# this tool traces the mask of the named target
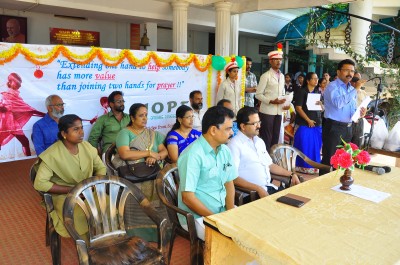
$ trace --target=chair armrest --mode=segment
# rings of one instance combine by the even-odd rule
[[[250,202],[254,201],[260,198],[257,192],[254,190],[249,189],[241,187],[235,185],[235,189],[239,192],[247,194],[250,196]]]

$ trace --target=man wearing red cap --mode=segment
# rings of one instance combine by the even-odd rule
[[[285,83],[284,75],[281,73],[280,69],[282,62],[282,56],[283,54],[281,45],[278,44],[278,50],[270,52],[268,55],[271,68],[260,77],[260,81],[257,87],[256,94],[256,98],[261,101],[259,117],[261,121],[260,136],[264,141],[268,152],[273,145],[278,143],[280,134],[282,119],[282,112],[288,108],[283,106],[286,100],[282,97],[285,93],[284,85]]]

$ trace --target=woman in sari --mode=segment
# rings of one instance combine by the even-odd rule
[[[317,86],[318,80],[318,76],[313,72],[309,72],[306,76],[303,86],[300,91],[296,94],[295,105],[296,113],[294,142],[293,146],[301,151],[312,160],[319,163],[321,161],[321,157],[320,153],[322,145],[322,127],[321,110],[309,110],[307,106],[307,99],[309,94],[314,93],[319,94],[319,90]],[[318,173],[318,169],[312,167],[300,158],[296,158],[296,171],[297,171],[309,174],[314,174]],[[322,105],[319,100],[318,104]]]
[[[153,165],[156,163],[161,163],[167,157],[168,153],[166,148],[163,143],[165,138],[162,134],[149,128],[146,128],[148,111],[146,105],[139,103],[135,103],[129,108],[130,121],[126,128],[122,129],[118,134],[116,140],[117,153],[112,161],[115,167],[117,168],[123,165],[145,161],[147,165]],[[140,206],[132,198],[127,201],[125,217],[126,217],[125,224],[129,232],[137,236],[140,236],[149,241],[157,241],[156,225],[143,212]],[[166,216],[166,211],[157,194],[154,180],[134,183],[144,194],[152,204],[161,214]]]
[[[97,153],[97,151],[90,143],[83,141],[84,133],[81,119],[76,115],[71,114],[60,117],[58,125],[59,130],[58,135],[59,140],[39,155],[39,167],[34,184],[35,189],[41,191],[51,193],[54,205],[55,211],[50,213],[52,219],[57,233],[64,237],[68,237],[69,235],[63,224],[63,206],[67,193],[78,183],[94,175],[103,177],[106,173],[106,168]],[[81,236],[88,232],[88,228],[86,218],[80,207],[77,207],[74,217],[76,229]]]
[[[193,129],[193,109],[185,105],[181,105],[176,111],[176,122],[171,129],[167,135],[165,143],[167,147],[169,157],[172,163],[177,163],[178,157],[186,147],[201,136],[201,132]]]

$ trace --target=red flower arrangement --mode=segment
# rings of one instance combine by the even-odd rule
[[[356,165],[360,166],[363,170],[365,165],[367,165],[370,161],[370,157],[369,153],[363,150],[360,150],[358,146],[353,143],[346,143],[342,138],[343,145],[339,145],[337,150],[330,160],[330,164],[336,169],[345,169],[354,170],[355,166]]]

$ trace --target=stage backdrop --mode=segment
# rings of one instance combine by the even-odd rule
[[[42,45],[29,45],[0,43],[0,123],[0,162],[28,158],[23,151],[23,147],[28,139],[31,153],[35,155],[33,144],[31,140],[32,126],[46,111],[44,100],[47,96],[53,94],[60,95],[66,104],[64,114],[76,114],[84,120],[85,139],[87,139],[92,125],[89,121],[104,112],[100,102],[100,97],[106,97],[113,91],[118,90],[124,92],[125,106],[125,112],[129,113],[129,107],[134,103],[143,103],[148,105],[149,115],[148,126],[166,134],[175,121],[175,110],[182,104],[188,104],[189,93],[194,90],[202,91],[204,99],[204,108],[214,105],[214,96],[219,84],[224,78],[225,72],[215,70],[212,63],[212,58],[221,59],[210,55],[178,54],[147,51],[73,47]],[[244,94],[244,77],[241,81]],[[231,58],[223,58],[228,62]]]

